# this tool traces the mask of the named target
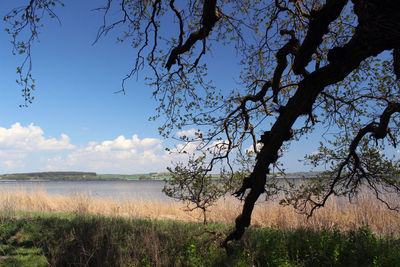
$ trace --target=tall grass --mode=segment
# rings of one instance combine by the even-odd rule
[[[400,236],[400,214],[389,210],[375,199],[371,194],[364,192],[350,204],[342,199],[331,198],[325,207],[317,211],[313,217],[308,219],[303,215],[299,214],[291,207],[282,207],[277,201],[259,202],[255,207],[252,218],[252,225],[257,226],[278,228],[284,230],[301,229],[326,230],[354,231],[362,227],[368,227],[375,235]],[[189,222],[202,222],[202,215],[200,211],[187,212],[187,207],[184,203],[169,201],[137,199],[128,199],[121,201],[94,197],[89,194],[74,193],[68,196],[60,195],[51,195],[40,189],[29,192],[23,189],[11,191],[0,189],[0,211],[26,211],[55,212],[98,215],[116,217],[162,219],[168,219]],[[237,199],[229,197],[218,201],[209,211],[208,216],[209,221],[232,224],[241,210],[242,205]],[[398,203],[399,199],[393,198],[388,200],[393,203]]]
[[[233,243],[229,255],[219,245],[230,226],[223,224],[211,224],[206,227],[200,223],[187,223],[164,220],[149,220],[80,215],[64,217],[59,214],[51,213],[50,215],[26,213],[23,217],[9,216],[0,216],[0,266],[91,266],[95,267],[110,266],[227,266],[356,266],[399,266],[400,258],[400,239],[395,237],[376,237],[367,228],[349,232],[329,231],[316,231],[307,229],[283,230],[268,228],[250,228],[240,241]]]

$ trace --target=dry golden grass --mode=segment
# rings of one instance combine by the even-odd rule
[[[202,222],[202,216],[201,211],[188,212],[185,204],[179,202],[154,200],[130,200],[120,201],[113,199],[96,198],[88,194],[75,193],[68,196],[56,195],[50,195],[40,189],[31,192],[21,189],[14,191],[6,191],[0,188],[0,211],[25,211],[58,212],[127,217],[178,220],[193,222]],[[291,207],[282,207],[277,201],[261,202],[257,204],[253,212],[252,225],[259,226],[270,226],[282,229],[308,228],[319,229],[337,229],[342,231],[355,230],[362,226],[367,226],[377,235],[400,235],[400,214],[389,210],[370,195],[363,193],[352,205],[346,202],[340,206],[339,200],[334,198],[323,208],[317,211],[313,217],[308,219],[303,215],[299,214]],[[228,198],[220,201],[210,209],[207,217],[209,221],[214,222],[233,223],[242,206],[238,199]],[[393,203],[398,199],[391,199]]]
[[[362,227],[366,226],[370,228],[372,232],[378,235],[400,235],[400,213],[388,209],[385,205],[378,201],[371,194],[363,193],[351,203],[343,199],[341,201],[337,198],[330,199],[326,206],[316,211],[312,217],[308,219],[306,216],[295,211],[293,207],[283,207],[276,201],[258,204],[254,211],[251,224],[255,225],[275,227],[282,229],[311,228],[314,229],[328,229],[332,230],[336,229],[342,231],[356,230]],[[390,203],[398,203],[398,199],[391,199]]]

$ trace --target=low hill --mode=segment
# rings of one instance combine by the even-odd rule
[[[161,180],[168,179],[170,176],[166,173],[158,173],[136,174],[98,174],[94,172],[33,172],[31,173],[20,173],[6,174],[0,175],[0,180]]]
[[[99,178],[95,172],[34,172],[30,173],[20,173],[8,174],[0,175],[0,179],[7,180],[94,180],[99,179]]]

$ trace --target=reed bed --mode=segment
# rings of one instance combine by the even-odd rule
[[[119,200],[94,197],[89,193],[74,193],[70,195],[51,195],[39,188],[31,192],[21,189],[9,191],[0,188],[0,211],[22,211],[55,212],[100,215],[116,217],[162,219],[178,220],[188,222],[202,222],[202,212],[197,210],[189,212],[186,205],[182,202],[139,199],[131,199]],[[351,203],[346,202],[342,199],[331,198],[325,207],[320,209],[308,220],[305,216],[296,212],[292,207],[282,207],[277,201],[259,202],[255,207],[252,218],[252,225],[262,227],[272,227],[286,230],[301,228],[317,230],[321,229],[345,231],[356,230],[362,227],[368,227],[375,235],[400,236],[400,214],[394,211],[389,210],[372,196],[365,192]],[[209,209],[207,216],[209,222],[216,222],[232,224],[242,208],[241,202],[233,197],[229,197],[218,201],[214,206]],[[394,198],[388,200],[393,203],[398,203],[399,199]]]

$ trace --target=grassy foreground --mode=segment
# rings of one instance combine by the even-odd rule
[[[365,228],[348,232],[298,229],[294,230],[280,230],[271,228],[251,227],[241,241],[234,244],[232,254],[228,257],[223,249],[218,246],[230,226],[223,224],[212,224],[206,227],[202,224],[144,219],[131,219],[78,215],[16,212],[0,215],[0,266],[171,266],[400,266],[400,239],[393,237],[377,237]]]
[[[231,228],[235,218],[240,211],[241,205],[237,200],[230,198],[222,200],[209,211],[210,224],[206,226],[196,222],[201,221],[201,213],[189,213],[184,211],[185,205],[180,203],[143,200],[129,200],[121,201],[95,198],[88,194],[75,194],[67,196],[49,195],[40,189],[30,193],[22,189],[12,192],[0,190],[0,266],[258,266],[400,266],[400,214],[389,210],[367,194],[363,194],[353,203],[349,204],[339,199],[332,199],[325,208],[321,209],[309,220],[295,212],[292,208],[280,206],[276,201],[262,202],[256,205],[252,220],[252,225],[241,241],[233,244],[232,254],[228,257],[225,252],[219,245]],[[399,199],[393,198],[392,203],[398,203]]]
[[[325,207],[317,211],[309,220],[303,215],[299,214],[291,207],[280,206],[277,200],[271,200],[267,202],[261,202],[256,205],[252,217],[252,225],[260,227],[271,227],[286,230],[294,230],[300,228],[318,230],[325,230],[356,231],[360,228],[367,227],[377,236],[400,236],[400,213],[388,210],[386,206],[378,202],[371,194],[363,193],[351,203],[342,199],[334,198],[330,199]],[[19,211],[50,212],[97,215],[114,217],[160,219],[168,219],[189,222],[202,222],[202,213],[198,210],[191,212],[186,211],[187,206],[180,202],[171,201],[127,199],[123,201],[112,199],[97,198],[87,194],[77,193],[65,196],[59,195],[50,195],[38,188],[31,193],[23,189],[12,191],[0,190],[0,212]],[[233,197],[221,200],[209,210],[207,217],[210,222],[232,224],[242,209],[242,203]],[[387,200],[394,205],[400,205],[400,199],[392,197]]]

